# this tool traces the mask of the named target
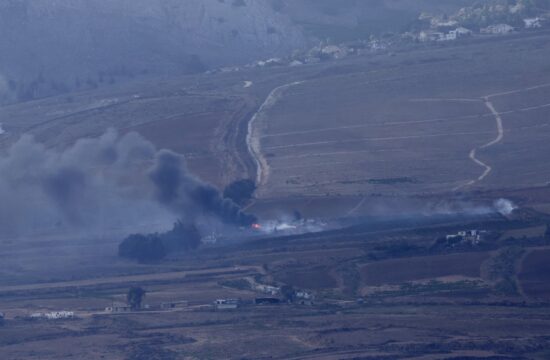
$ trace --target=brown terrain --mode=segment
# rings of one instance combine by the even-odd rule
[[[97,136],[111,126],[122,132],[137,131],[158,146],[184,154],[193,173],[220,188],[239,178],[253,178],[260,186],[247,210],[267,220],[298,209],[305,217],[343,224],[328,231],[301,235],[269,236],[204,247],[195,252],[173,255],[158,264],[138,264],[115,257],[120,233],[97,238],[53,235],[0,240],[0,310],[6,317],[0,328],[0,357],[6,359],[419,359],[548,359],[550,355],[550,290],[548,282],[550,191],[550,168],[546,166],[550,85],[550,33],[537,32],[496,39],[467,40],[454,46],[431,45],[293,68],[248,69],[140,82],[5,107],[1,110],[3,134],[0,143],[4,149],[27,131],[51,147],[65,147],[80,138]],[[454,202],[486,206],[502,196],[514,201],[520,208],[509,217],[485,213],[424,217],[421,210]],[[290,286],[314,295],[313,301],[254,306],[255,297],[272,297],[252,285]],[[144,287],[149,308],[131,312],[111,313],[104,308],[125,301],[130,286]],[[487,231],[480,243],[449,244],[444,236],[473,228]],[[75,311],[75,319],[52,320],[30,319],[32,312]],[[238,309],[221,310],[212,305],[216,299],[241,299]],[[189,301],[183,308],[162,309],[161,302]],[[412,212],[416,216],[405,218],[387,216]]]

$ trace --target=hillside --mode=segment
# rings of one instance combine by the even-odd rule
[[[208,68],[246,62],[254,59],[285,54],[304,45],[305,41],[300,31],[289,23],[287,18],[278,14],[264,1],[250,1],[246,3],[212,0],[189,0],[184,2],[173,0],[122,0],[112,1],[90,0],[52,0],[44,1],[11,0],[0,3],[0,51],[3,55],[0,61],[0,102],[23,101],[76,90],[121,82],[137,77],[180,74],[200,72]]]

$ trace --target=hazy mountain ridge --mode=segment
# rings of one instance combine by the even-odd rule
[[[456,14],[462,9],[467,9],[466,13],[486,15],[478,7],[508,3],[504,0],[492,0],[481,2],[474,0],[182,0],[5,0],[0,3],[0,51],[0,104],[24,101],[122,82],[138,77],[172,75],[200,72],[210,68],[249,63],[257,60],[289,55],[296,49],[306,50],[326,39],[335,43],[406,31],[418,20],[421,13],[444,16]],[[517,0],[527,6],[540,6],[541,0]]]
[[[144,0],[120,0],[107,2],[98,0],[67,0],[45,1],[11,0],[0,4],[0,30],[5,35],[0,41],[0,50],[4,55],[0,61],[0,95],[2,102],[31,99],[67,91],[99,86],[103,83],[113,83],[145,74],[159,75],[197,72],[212,67],[246,62],[252,59],[286,54],[297,48],[304,47],[305,40],[298,28],[292,25],[286,17],[275,12],[265,1],[249,2],[244,6],[237,6],[234,2],[213,0],[188,0],[184,2],[173,0],[148,1]]]

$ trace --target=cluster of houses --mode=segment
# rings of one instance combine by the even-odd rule
[[[465,231],[459,231],[458,233],[454,234],[447,235],[445,239],[449,245],[458,244],[479,245],[483,241],[488,232],[481,230],[467,230]]]
[[[286,303],[293,303],[299,305],[313,305],[315,297],[312,293],[304,290],[300,290],[294,291],[291,297],[287,298],[283,298],[282,296],[280,287],[252,282],[248,278],[252,290],[262,294],[262,295],[255,298],[252,302],[248,301],[248,302],[237,299],[219,299],[214,302],[215,310],[228,310],[235,309],[243,305],[252,303],[254,305],[276,305]]]
[[[40,312],[32,313],[29,317],[30,319],[35,320],[56,320],[71,319],[75,318],[75,313],[72,311],[55,311],[53,312],[48,312],[44,313]]]
[[[297,51],[289,57],[282,58],[278,57],[256,61],[250,64],[244,66],[244,68],[257,68],[278,67],[282,66],[295,67],[310,64],[314,64],[332,60],[338,60],[353,56],[379,52],[387,49],[391,46],[391,42],[380,39],[372,38],[368,40],[358,40],[335,44],[324,41],[310,49],[305,51]],[[238,66],[226,67],[217,70],[211,70],[207,73],[228,72],[237,72],[243,69]]]
[[[417,34],[417,35],[409,33],[405,34],[404,36],[420,42],[449,41],[457,40],[463,38],[474,36],[474,31],[464,27],[459,26],[451,30],[446,31],[439,28],[435,28],[424,30]],[[516,31],[516,28],[508,24],[502,23],[498,24],[495,24],[479,29],[479,34],[490,35],[504,35],[512,33]],[[541,28],[545,20],[541,18],[531,18],[527,19],[524,19],[525,29],[534,29]]]

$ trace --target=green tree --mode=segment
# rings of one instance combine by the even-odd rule
[[[139,234],[129,235],[119,246],[118,253],[120,257],[136,260],[143,263],[155,262],[164,258],[167,254],[161,238],[156,234],[145,235]]]
[[[143,299],[145,297],[146,293],[146,292],[143,288],[139,287],[131,287],[128,292],[127,295],[127,302],[129,306],[131,306],[132,310],[138,310],[141,308]]]
[[[289,302],[291,302],[295,299],[296,293],[295,289],[290,285],[283,285],[280,289],[281,294],[284,299]]]

